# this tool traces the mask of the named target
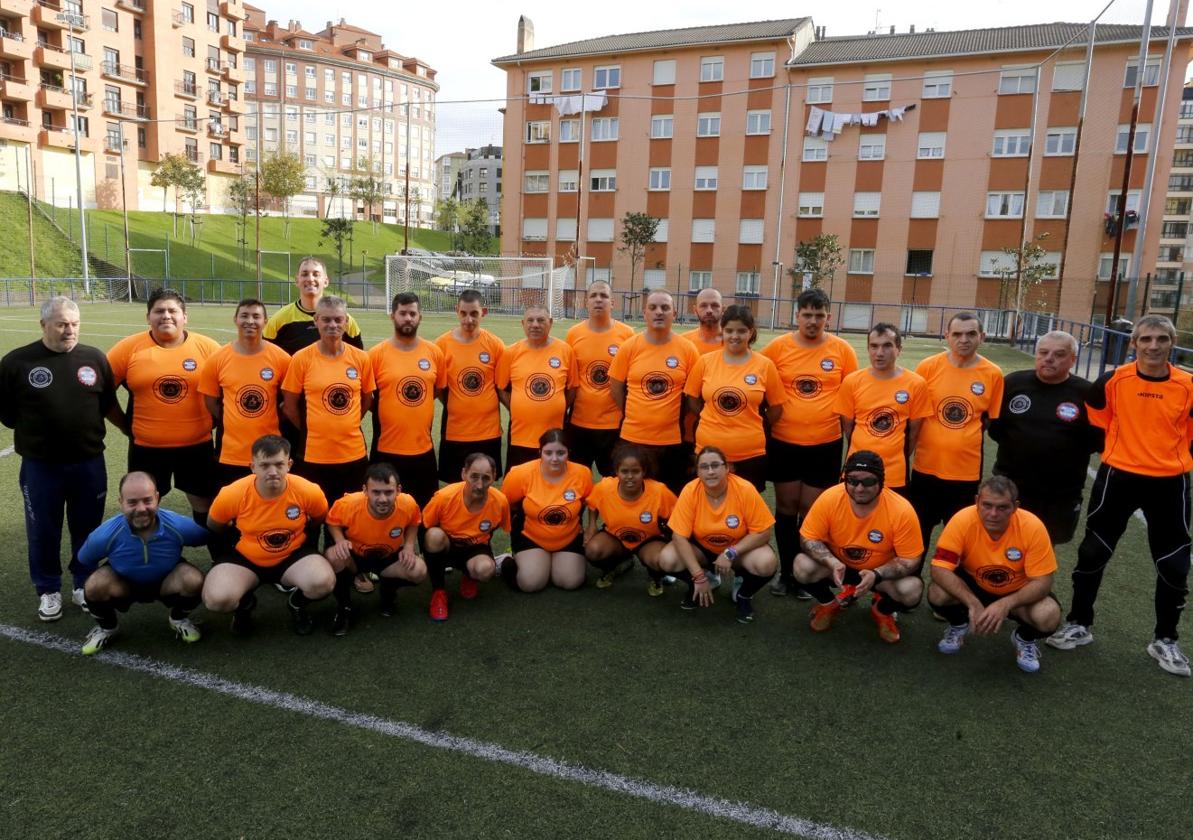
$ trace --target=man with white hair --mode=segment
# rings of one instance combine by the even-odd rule
[[[71,541],[72,602],[85,607],[83,586],[89,571],[78,562],[78,550],[103,519],[107,482],[104,456],[105,416],[121,428],[125,426],[124,414],[116,398],[113,374],[103,351],[79,343],[80,311],[74,300],[60,296],[48,299],[40,308],[41,339],[9,352],[0,362],[0,422],[14,430],[15,451],[22,457],[19,480],[24,504],[30,575],[39,598],[38,617],[43,621],[57,621],[62,615],[60,548],[64,511]]]

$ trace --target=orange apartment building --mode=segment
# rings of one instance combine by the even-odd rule
[[[1086,68],[1086,24],[1047,24],[980,30],[827,37],[807,18],[608,36],[535,50],[529,21],[519,22],[519,52],[492,61],[507,73],[502,254],[595,257],[594,277],[612,278],[617,289],[628,288],[629,260],[618,248],[619,220],[626,212],[646,212],[664,221],[645,259],[645,285],[689,291],[712,285],[731,295],[790,296],[795,246],[823,232],[839,235],[844,262],[827,289],[843,306],[845,327],[866,325],[872,302],[996,308],[1004,291],[994,268],[1006,257],[1000,250],[1046,233],[1047,260],[1058,265],[1059,279],[1045,281],[1036,307],[1082,321],[1091,318],[1099,279],[1110,277],[1114,243],[1105,218],[1122,185],[1141,28],[1123,25],[1098,25],[1080,143],[1076,136]],[[1170,68],[1163,66],[1167,30],[1152,28],[1127,206],[1137,212],[1150,156],[1158,153],[1140,265],[1149,272],[1156,264],[1182,89],[1193,29],[1179,29]],[[1163,125],[1151,125],[1167,69]],[[1140,248],[1133,225],[1124,234],[1123,258]]]

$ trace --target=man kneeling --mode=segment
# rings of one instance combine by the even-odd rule
[[[160,498],[152,477],[145,472],[130,472],[118,483],[121,513],[110,518],[88,537],[78,554],[80,566],[96,570],[87,577],[84,587],[85,604],[98,625],[89,633],[82,648],[82,654],[90,655],[102,650],[118,631],[117,611],[126,612],[133,602],[160,601],[170,608],[169,624],[179,638],[188,643],[198,642],[201,633],[187,616],[199,603],[204,578],[201,570],[182,559],[182,547],[207,544],[209,533],[188,517],[158,507]],[[105,557],[108,562],[101,568],[96,568]]]
[[[203,601],[208,611],[233,614],[232,631],[241,636],[251,632],[256,588],[264,583],[295,587],[287,603],[298,635],[309,635],[314,627],[306,605],[330,595],[335,579],[332,567],[318,551],[318,531],[329,509],[322,490],[312,482],[290,473],[290,442],[273,434],[256,439],[252,447],[252,475],[238,480],[220,490],[208,513],[208,528],[218,535],[235,527],[238,538],[233,548],[224,551],[208,574],[203,590]]]
[[[937,543],[928,596],[930,605],[950,623],[937,649],[944,654],[958,653],[968,632],[984,635],[996,634],[1008,617],[1020,625],[1012,634],[1018,666],[1029,674],[1040,670],[1038,640],[1048,636],[1060,625],[1060,606],[1051,593],[1053,574],[1058,566],[1045,524],[1035,515],[1019,507],[1017,487],[1008,477],[992,476],[980,484],[975,505],[961,510],[948,522]]]

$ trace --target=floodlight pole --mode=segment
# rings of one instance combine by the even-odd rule
[[[123,131],[124,119],[117,121],[122,205],[123,228],[126,259],[126,271],[128,287],[131,301],[132,278],[129,222],[127,202],[127,191],[125,177],[124,144]]]
[[[75,88],[76,73],[73,31],[77,28],[82,29],[84,21],[82,14],[65,12],[55,16],[57,20],[68,25],[68,39],[71,80],[70,90],[72,102],[72,115],[76,176],[77,200],[80,213],[80,244],[84,290],[84,294],[90,295],[90,280],[88,262],[87,233],[85,219],[85,212],[83,196],[81,156],[79,134],[78,111],[78,93]]]

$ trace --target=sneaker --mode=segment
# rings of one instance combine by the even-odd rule
[[[476,598],[479,592],[477,581],[473,578],[466,574],[462,574],[459,585],[459,596],[465,600],[472,600]]]
[[[392,617],[396,614],[397,606],[396,596],[388,598],[382,598],[380,602],[380,615],[387,618]]]
[[[1038,645],[1035,641],[1027,641],[1021,638],[1017,630],[1012,633],[1011,638],[1016,650],[1016,661],[1019,668],[1023,671],[1029,673],[1037,673],[1040,668],[1039,650]],[[1188,666],[1186,662],[1186,676],[1188,672]]]
[[[89,633],[81,649],[83,655],[92,655],[98,653],[106,647],[109,641],[117,632],[117,628],[106,629],[95,625]]]
[[[826,604],[817,604],[813,606],[810,616],[810,628],[815,632],[825,632],[829,630],[837,616],[841,613],[843,608],[838,600],[833,600]]]
[[[650,597],[658,597],[664,595],[665,589],[660,579],[658,582],[652,579],[648,582],[647,593]]]
[[[1178,676],[1189,677],[1191,673],[1189,660],[1182,652],[1176,640],[1164,638],[1165,639],[1154,639],[1147,647],[1148,653],[1157,661],[1161,668],[1167,672]]]
[[[898,643],[901,638],[901,633],[897,622],[897,618],[895,614],[887,614],[880,612],[877,608],[877,602],[871,605],[871,615],[877,627],[880,638],[885,642],[891,644]]]
[[[1089,628],[1083,625],[1071,623],[1066,621],[1060,628],[1047,638],[1046,643],[1051,647],[1061,650],[1070,650],[1080,646],[1087,645],[1093,642],[1094,638]]]
[[[52,622],[61,619],[62,615],[62,601],[61,594],[57,592],[40,594],[39,599],[38,617],[42,622]]]
[[[507,560],[512,558],[514,554],[506,552],[495,556],[494,559],[497,573],[500,575],[503,563]]]
[[[429,609],[430,618],[434,622],[443,622],[447,621],[449,617],[448,598],[446,590],[441,589],[437,589],[432,592]]]
[[[286,585],[279,582],[274,584],[275,589],[280,592],[284,594],[288,595],[292,593],[296,590],[296,587]]]
[[[294,632],[298,635],[303,636],[310,635],[314,629],[314,622],[310,615],[306,605],[295,605],[292,596],[287,599],[287,606],[292,618]]]
[[[751,623],[754,619],[754,611],[752,603],[752,598],[739,597],[739,592],[743,578],[736,576],[731,597],[737,608],[737,622],[744,624]]]
[[[83,613],[90,615],[89,609],[86,604],[85,593],[84,588],[80,587],[72,590],[72,604],[80,608]]]
[[[374,584],[367,574],[363,573],[358,573],[354,579],[354,587],[356,591],[362,594],[367,594],[372,592],[375,588]]]
[[[168,621],[169,625],[173,630],[177,638],[188,644],[198,642],[201,638],[201,633],[193,621],[188,616],[178,620],[170,617]]]
[[[349,632],[353,616],[353,611],[351,607],[342,607],[337,609],[334,615],[332,630],[334,636],[339,637],[346,636]]]
[[[808,601],[812,600],[812,595],[805,590],[802,586],[797,583],[793,583],[791,586],[791,591],[793,591],[794,597],[798,600]]]
[[[721,576],[717,573],[710,570],[706,575],[710,589],[711,590],[716,590],[720,588],[722,581]]]
[[[665,575],[662,579],[662,584],[666,586],[672,585],[676,583],[678,579],[671,575]]]
[[[953,625],[948,626],[943,637],[938,643],[937,647],[939,652],[945,654],[954,654],[959,652],[970,629],[970,624],[966,624],[957,626]]]
[[[778,597],[785,597],[793,592],[794,586],[786,579],[781,576],[777,576],[771,583],[769,589],[771,595]]]
[[[688,611],[697,609],[697,604],[694,597],[686,596],[681,600],[680,606],[682,610],[686,610]]]

